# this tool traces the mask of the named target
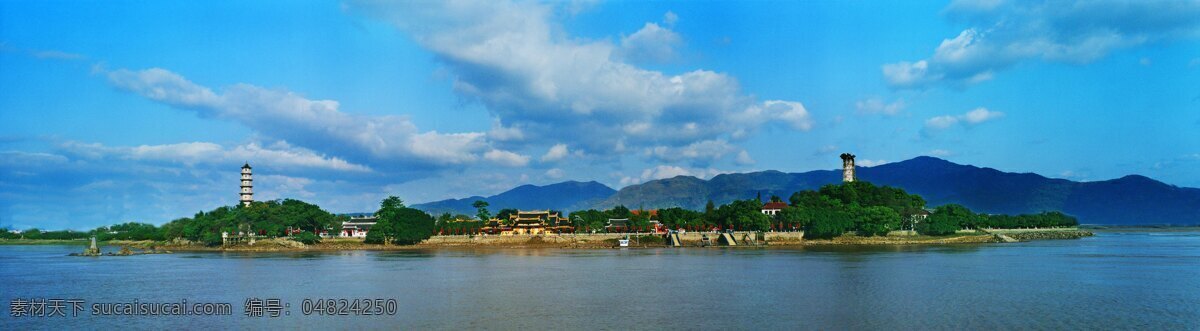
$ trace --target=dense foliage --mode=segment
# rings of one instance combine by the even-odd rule
[[[445,235],[454,235],[478,233],[479,229],[483,227],[484,222],[474,219],[470,216],[461,214],[457,215],[453,215],[449,213],[444,213],[436,218],[434,226],[436,234]],[[501,209],[501,214],[505,211]]]
[[[285,199],[281,200],[254,202],[247,206],[223,206],[208,212],[199,212],[191,218],[182,218],[169,222],[161,227],[165,239],[181,238],[213,245],[221,244],[221,232],[237,233],[241,232],[269,236],[286,236],[288,228],[319,233],[327,231],[332,234],[340,231],[341,223],[347,219],[341,216],[336,216],[319,208],[318,206],[298,200]]]
[[[911,227],[912,216],[923,209],[925,202],[920,196],[909,194],[902,189],[884,186],[876,186],[867,182],[859,181],[835,185],[827,185],[816,191],[800,191],[791,195],[788,207],[783,209],[776,218],[783,229],[801,228],[805,230],[805,236],[811,238],[831,238],[852,231],[865,236],[885,235],[891,231]]]
[[[911,229],[926,235],[948,235],[962,229],[1030,227],[1057,227],[1078,225],[1077,220],[1060,212],[1050,212],[1032,215],[979,215],[961,205],[951,204],[937,207],[930,213],[924,212],[925,200],[919,196],[910,194],[899,188],[876,186],[867,182],[858,181],[836,185],[827,185],[816,191],[798,191],[789,198],[790,205],[776,216],[776,221],[785,229],[798,226],[805,230],[805,236],[811,238],[830,238],[852,231],[864,236],[882,236],[893,230]]]
[[[84,232],[68,230],[52,231],[43,231],[35,228],[33,229],[26,230],[21,233],[16,233],[5,230],[6,231],[0,231],[0,239],[26,239],[49,240],[69,240],[90,238],[92,236],[92,232]]]
[[[978,226],[988,228],[1036,228],[1057,227],[1076,226],[1079,224],[1076,218],[1072,217],[1060,212],[1054,211],[1035,214],[1013,215],[990,215],[980,220]]]
[[[702,212],[677,207],[660,209],[652,216],[651,212],[635,211],[620,205],[607,210],[578,210],[567,215],[577,232],[641,232],[649,229],[653,220],[671,229],[761,231],[790,231],[803,230],[807,238],[831,238],[850,232],[865,236],[881,236],[895,230],[912,230],[925,235],[948,235],[962,229],[997,228],[1033,228],[1075,226],[1079,224],[1075,218],[1057,211],[1022,215],[983,215],[957,204],[942,205],[927,213],[924,199],[901,189],[858,182],[822,186],[819,190],[794,192],[787,200],[788,205],[774,215],[762,214],[762,201],[756,199],[738,200],[719,206],[709,201]],[[0,239],[83,239],[94,235],[100,240],[168,240],[182,238],[211,245],[222,244],[221,232],[250,233],[268,236],[287,236],[289,228],[303,230],[292,238],[307,244],[320,242],[319,233],[337,234],[347,217],[333,215],[311,204],[295,199],[253,202],[250,206],[227,206],[169,222],[158,228],[151,224],[131,222],[98,228],[88,232],[27,230],[20,234],[0,230]],[[377,213],[378,223],[369,231],[365,242],[373,243],[415,244],[435,234],[478,234],[485,222],[466,215],[441,214],[436,220],[421,210],[406,207],[400,199],[393,196],[383,200]],[[487,201],[475,201],[476,217],[490,217]],[[627,227],[615,229],[606,228],[610,219],[628,219]],[[495,215],[503,221],[518,210],[504,207]],[[771,201],[782,202],[778,196],[772,196]]]
[[[155,240],[159,241],[167,239],[162,229],[151,224],[143,223],[129,222],[127,223],[119,224],[106,227],[100,227],[93,231],[96,235],[98,240]]]
[[[376,212],[377,222],[366,235],[365,242],[377,244],[388,243],[403,245],[415,244],[430,237],[433,233],[435,223],[433,218],[424,212],[416,209],[405,207],[401,199],[391,196],[382,201],[380,209]]]
[[[310,232],[303,232],[293,236],[292,239],[296,241],[308,245],[318,244],[321,240],[319,236]]]

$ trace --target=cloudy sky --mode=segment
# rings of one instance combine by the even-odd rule
[[[255,167],[256,199],[296,198],[316,203],[333,212],[372,211],[386,195],[398,195],[409,203],[498,193],[516,185],[595,180],[615,188],[680,174],[707,178],[720,173],[772,169],[790,172],[837,168],[839,152],[854,152],[865,166],[929,155],[963,163],[1075,180],[1106,180],[1136,173],[1176,185],[1200,188],[1200,1],[979,1],[737,2],[458,2],[444,3],[345,1],[0,2],[0,226],[81,229],[130,220],[157,223],[237,202],[237,169],[246,161]]]

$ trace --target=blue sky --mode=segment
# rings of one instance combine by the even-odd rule
[[[237,170],[244,161],[255,165],[257,199],[298,198],[337,212],[371,211],[388,194],[411,203],[497,193],[518,185],[592,179],[616,188],[680,174],[706,178],[722,173],[772,169],[797,172],[838,167],[837,153],[853,152],[865,166],[930,155],[961,163],[1091,182],[1139,173],[1174,185],[1200,187],[1200,4],[1196,1],[1019,2],[984,0],[977,1],[769,2],[385,2],[355,1],[0,2],[0,226],[83,229],[125,221],[159,223],[237,202]]]

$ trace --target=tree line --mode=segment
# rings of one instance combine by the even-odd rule
[[[710,200],[702,212],[675,207],[656,210],[653,217],[649,211],[633,210],[621,205],[605,210],[590,209],[571,212],[567,216],[577,232],[642,232],[650,230],[652,219],[669,228],[697,231],[720,230],[755,231],[804,231],[807,238],[830,238],[848,233],[866,236],[881,236],[895,230],[912,230],[925,235],[947,235],[962,229],[997,228],[1031,228],[1076,226],[1079,222],[1073,217],[1056,211],[1022,215],[990,215],[976,213],[961,205],[949,204],[926,210],[924,198],[897,188],[857,181],[848,183],[825,185],[819,189],[795,192],[786,200],[786,206],[773,216],[762,213],[762,198],[738,200],[718,206]],[[144,223],[126,223],[103,227],[86,232],[29,230],[19,234],[6,231],[0,232],[0,238],[51,239],[81,239],[95,235],[100,240],[169,240],[181,238],[210,245],[220,245],[222,232],[237,233],[241,232],[269,236],[288,236],[288,229],[307,232],[303,240],[311,243],[319,240],[315,234],[324,232],[336,236],[348,217],[331,214],[312,204],[292,199],[254,202],[249,206],[226,206],[171,221],[160,227]],[[477,214],[473,221],[470,216],[445,213],[435,218],[420,210],[406,207],[400,198],[392,196],[381,201],[380,208],[375,214],[377,222],[368,233],[365,243],[415,244],[435,234],[477,234],[491,216],[485,201],[476,201]],[[516,209],[504,208],[495,215],[504,225]],[[609,228],[609,219],[628,219],[623,228]],[[784,202],[782,198],[773,195],[769,201]]]

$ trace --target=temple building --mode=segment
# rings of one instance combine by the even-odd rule
[[[523,211],[519,211],[510,215],[506,223],[502,221],[494,218],[487,221],[481,231],[489,234],[512,235],[531,235],[546,234],[569,233],[575,231],[569,220],[558,212],[546,210]]]
[[[374,216],[362,216],[358,217],[351,217],[349,221],[342,223],[342,236],[356,238],[365,238],[370,229],[377,223],[377,218]]]
[[[252,181],[251,166],[249,166],[247,161],[241,169],[241,180],[240,201],[242,205],[248,207],[253,201]]]

